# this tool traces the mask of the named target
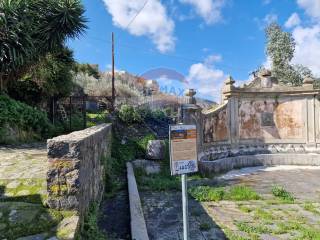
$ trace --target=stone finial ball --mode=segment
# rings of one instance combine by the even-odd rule
[[[314,83],[314,79],[311,77],[307,77],[303,80],[303,84],[313,84]]]
[[[271,76],[272,75],[270,70],[266,69],[262,69],[259,73],[260,73],[260,76],[265,77]]]

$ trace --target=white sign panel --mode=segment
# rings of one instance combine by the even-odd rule
[[[170,158],[171,174],[174,175],[190,173],[197,172],[198,170],[197,147],[197,130],[195,125],[170,125]]]

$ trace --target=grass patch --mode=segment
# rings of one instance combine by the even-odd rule
[[[271,229],[263,225],[253,225],[246,222],[245,222],[240,221],[235,224],[239,230],[247,233],[250,234],[254,233],[259,234],[264,234],[273,232],[271,230]]]
[[[266,220],[268,221],[277,219],[271,214],[271,213],[260,208],[258,208],[254,210],[254,219],[261,219]]]
[[[208,186],[198,186],[189,189],[189,194],[198,201],[204,202],[205,201],[219,201],[224,199],[225,194],[225,190],[222,188],[216,188]]]
[[[224,229],[224,232],[227,238],[227,239],[232,240],[250,240],[250,239],[236,234],[232,231],[228,229]]]
[[[181,185],[179,176],[171,176],[168,169],[167,171],[162,168],[162,170],[157,174],[149,174],[148,176],[142,168],[136,168],[135,171],[135,175],[139,188],[145,190],[157,191],[174,190],[180,190],[181,188],[180,184]]]
[[[272,187],[272,194],[279,199],[286,203],[294,203],[294,199],[293,195],[284,188],[285,187],[275,185],[275,186]]]
[[[221,187],[199,186],[191,188],[190,188],[189,192],[192,197],[199,201],[215,201],[228,200],[239,201],[252,200],[256,200],[260,199],[260,197],[254,190],[249,187],[240,185],[242,186],[236,186],[232,187],[228,190],[225,188]]]
[[[286,222],[281,222],[277,224],[277,230],[273,231],[274,234],[283,234],[293,232],[298,233],[298,236],[293,239],[298,240],[320,240],[320,230],[300,223],[295,221],[290,221]]]
[[[303,206],[304,210],[311,212],[315,214],[320,215],[320,212],[314,204],[310,202],[305,202]]]
[[[229,200],[239,201],[250,200],[259,200],[260,198],[260,196],[251,188],[246,186],[240,185],[239,186],[235,186],[230,188],[229,192],[227,194],[226,199]]]

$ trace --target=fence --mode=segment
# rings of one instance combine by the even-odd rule
[[[82,96],[71,96],[63,98],[57,98],[55,97],[50,100],[50,111],[49,116],[54,126],[55,125],[62,124],[65,130],[71,132],[77,130],[81,130],[87,128],[87,117],[88,113],[94,113],[107,110],[110,112],[113,108],[112,103],[112,97],[108,96],[91,96],[86,95]],[[178,111],[179,107],[186,102],[186,98],[184,97],[172,95],[165,95],[159,94],[157,95],[130,97],[117,97],[115,101],[115,108],[119,108],[121,105],[126,104],[141,107],[147,107],[153,109],[159,109],[170,108],[174,111]]]

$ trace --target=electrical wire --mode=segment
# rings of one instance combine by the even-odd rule
[[[131,20],[125,28],[125,29],[129,29],[128,28],[135,20],[145,7],[147,4],[149,0],[146,0],[142,7]]]

